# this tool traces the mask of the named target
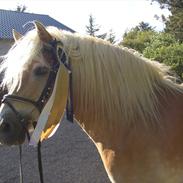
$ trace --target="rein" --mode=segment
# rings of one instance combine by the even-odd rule
[[[66,111],[67,120],[71,122],[73,122],[73,100],[72,93],[73,95],[72,86],[72,77],[71,66],[70,62],[62,48],[62,44],[60,41],[54,40],[42,46],[46,50],[51,51],[52,57],[54,62],[51,66],[51,70],[48,77],[46,84],[38,100],[34,101],[30,99],[14,95],[10,95],[8,94],[3,96],[2,103],[3,103],[8,105],[15,115],[20,123],[23,129],[26,133],[28,141],[30,140],[30,136],[28,130],[25,125],[24,123],[26,119],[21,115],[11,103],[11,101],[16,101],[26,103],[28,103],[32,105],[41,113],[46,103],[51,95],[54,86],[57,73],[60,66],[63,65],[68,70],[69,74],[69,91],[67,100]],[[38,166],[39,170],[40,183],[44,183],[43,174],[42,162],[41,153],[41,141],[39,141],[37,147]],[[22,160],[22,148],[20,144],[19,146],[19,155],[20,183],[23,183],[23,179]]]

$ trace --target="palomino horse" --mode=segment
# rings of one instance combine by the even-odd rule
[[[74,116],[77,121],[93,141],[95,143],[111,182],[122,183],[179,183],[183,182],[183,145],[182,141],[183,137],[183,87],[174,82],[175,78],[168,76],[169,70],[163,65],[143,58],[137,54],[127,49],[114,46],[102,40],[87,36],[82,36],[61,31],[54,27],[46,27],[35,21],[35,28],[19,39],[4,58],[4,62],[1,66],[1,71],[5,72],[4,78],[2,84],[8,88],[8,93],[14,95],[36,101],[39,97],[47,81],[53,59],[49,50],[44,48],[50,41],[55,39],[61,42],[63,49],[70,61],[72,72],[73,102]],[[34,105],[28,102],[23,102],[14,100],[10,100],[11,105],[24,117],[24,121],[19,121],[12,109],[7,103],[2,104],[0,110],[1,119],[0,136],[1,143],[10,145],[23,143],[25,138],[26,129],[29,129],[32,123],[37,120],[40,114]],[[61,86],[67,83],[60,81]],[[63,95],[66,99],[68,94]],[[59,100],[60,104],[64,100]]]

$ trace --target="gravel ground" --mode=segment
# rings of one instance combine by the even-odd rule
[[[63,121],[60,126],[56,133],[53,137],[42,143],[42,153],[43,165],[44,179],[45,183],[109,183],[107,176],[100,158],[94,145],[84,132],[80,128],[76,123],[73,124],[66,121]],[[18,147],[10,147],[0,146],[0,183],[19,183],[19,165],[18,161],[19,155]],[[24,183],[39,183],[39,177],[37,163],[37,154],[36,149],[26,144],[23,147],[23,163]]]

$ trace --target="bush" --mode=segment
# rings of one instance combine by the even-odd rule
[[[178,43],[174,37],[174,36],[171,35],[166,33],[158,33],[154,36],[153,36],[151,41],[149,42],[149,46],[148,46],[144,49],[143,54],[144,56],[153,60],[155,60],[170,66],[183,80],[183,44]]]
[[[153,31],[139,31],[135,29],[132,30],[124,35],[123,40],[123,41],[119,44],[124,46],[126,47],[134,49],[140,52],[141,54],[145,48],[146,48],[148,44],[151,40],[152,36],[156,33]]]

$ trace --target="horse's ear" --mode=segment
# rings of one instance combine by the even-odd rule
[[[12,31],[13,37],[15,42],[22,38],[24,36],[20,34],[20,33],[13,29]]]
[[[35,20],[34,24],[39,36],[41,40],[41,41],[46,42],[48,42],[52,40],[53,38],[52,37],[46,29],[40,22],[36,21]]]

